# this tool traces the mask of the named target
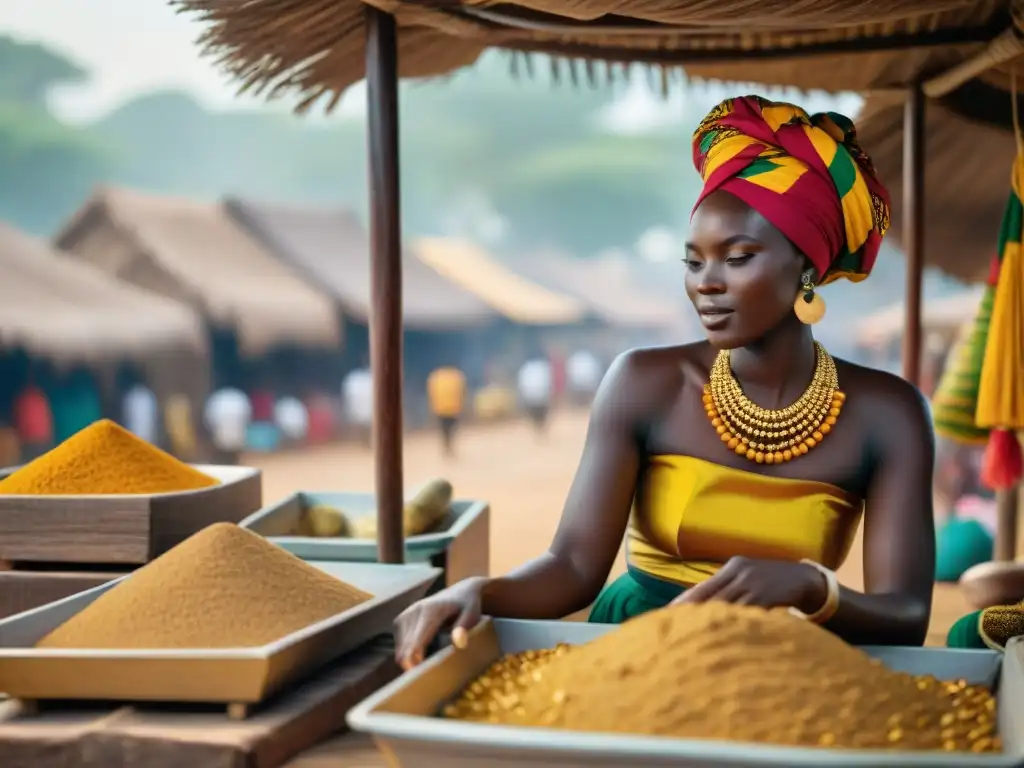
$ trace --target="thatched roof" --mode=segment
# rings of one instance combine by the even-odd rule
[[[98,269],[65,255],[60,255],[47,244],[0,222],[0,344],[23,346],[35,355],[66,361],[142,356],[168,350],[203,350],[205,346],[203,323],[198,313],[188,306],[113,279]]]
[[[255,355],[275,345],[288,343],[315,346],[334,346],[340,342],[340,323],[331,297],[309,285],[265,250],[229,218],[220,204],[151,195],[132,190],[102,188],[79,210],[56,238],[57,245],[124,280],[194,305],[215,325],[234,328],[243,352]]]
[[[1015,0],[822,0],[814,3],[785,0],[644,0],[518,0],[514,3],[498,3],[493,0],[372,0],[370,4],[395,16],[399,27],[399,65],[402,76],[436,76],[473,63],[488,46],[520,52],[545,52],[582,63],[565,73],[571,78],[594,78],[594,61],[637,61],[668,68],[684,66],[691,76],[731,81],[855,91],[904,86],[924,76],[931,76],[983,51],[988,43],[1010,27]],[[364,3],[360,0],[171,0],[175,6],[198,13],[209,26],[201,41],[244,86],[298,94],[310,102],[325,94],[337,95],[364,76]],[[996,67],[984,76],[1005,86],[1005,75]]]
[[[1006,130],[961,117],[943,105],[929,103],[926,110],[925,185],[925,262],[967,282],[986,280],[991,259],[995,253],[1001,220],[1010,192],[1010,174],[1016,150],[1013,134]],[[903,220],[903,105],[877,98],[868,100],[858,124],[858,132],[863,145],[874,161],[876,169],[890,190],[893,207],[892,226],[889,236],[897,245],[901,236]],[[1009,112],[1009,98],[1002,105]]]
[[[591,312],[609,325],[625,328],[677,330],[688,325],[683,312],[684,296],[676,304],[640,289],[632,278],[630,264],[626,259],[610,258],[579,259],[551,251],[517,258],[513,267],[515,271],[540,284],[574,297],[583,302]]]
[[[514,272],[481,247],[469,241],[451,238],[434,238],[424,237],[413,241],[410,247],[415,256],[447,279],[455,282],[474,294],[511,322],[524,325],[553,326],[572,324],[582,320],[590,314],[584,302],[564,293],[542,286]]]
[[[926,333],[938,335],[950,341],[965,323],[974,321],[984,290],[979,288],[964,291],[955,295],[925,303],[922,309],[922,327]],[[904,327],[905,311],[903,302],[898,302],[868,316],[858,323],[855,332],[855,337],[858,344],[866,346],[873,346],[885,344],[902,336]]]
[[[371,303],[369,242],[367,232],[354,214],[344,209],[283,206],[230,198],[224,202],[229,215],[270,252],[331,292],[347,316],[364,323],[368,321]],[[403,255],[403,321],[407,327],[425,330],[457,329],[485,324],[497,318],[497,313],[486,303],[471,292],[444,278],[432,268],[407,253]]]

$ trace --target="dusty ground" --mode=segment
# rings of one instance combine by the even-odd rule
[[[546,439],[539,440],[526,422],[467,428],[459,435],[456,458],[447,459],[440,454],[438,437],[430,433],[409,436],[405,450],[405,483],[410,488],[436,475],[450,478],[459,497],[489,500],[492,510],[491,572],[501,574],[543,551],[553,535],[577,463],[586,430],[586,415],[580,412],[563,412],[555,415]],[[332,490],[373,491],[372,453],[358,446],[333,446],[294,454],[265,457],[248,457],[249,462],[264,469],[264,501],[275,501],[295,490]],[[951,622],[968,610],[956,588],[940,587],[936,594],[929,644],[941,644]],[[856,589],[863,585],[859,541],[840,575],[843,583]]]

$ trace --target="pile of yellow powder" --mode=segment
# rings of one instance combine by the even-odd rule
[[[38,648],[121,649],[197,649],[262,646],[367,601],[372,596],[321,571],[252,532],[228,523],[219,523],[207,527],[137,571],[38,642]]]
[[[502,658],[446,708],[445,716],[485,722],[595,732],[759,742],[793,746],[991,752],[1001,749],[995,734],[995,700],[986,688],[893,672],[824,629],[780,611],[713,603],[669,608],[641,616],[589,644],[553,652],[533,652]]]
[[[94,495],[117,494],[155,494],[196,490],[217,485],[218,481],[173,457],[110,420],[100,420],[80,431],[56,447],[0,481],[0,495]]]

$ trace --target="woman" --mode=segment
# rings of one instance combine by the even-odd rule
[[[550,551],[504,577],[467,579],[411,607],[397,619],[397,660],[406,668],[419,662],[439,628],[453,621],[459,634],[486,616],[556,620],[594,603],[590,620],[612,624],[671,603],[716,600],[767,607],[788,606],[816,619],[852,643],[922,644],[929,621],[935,555],[931,495],[934,446],[925,405],[916,388],[891,375],[833,359],[814,343],[809,326],[824,309],[814,288],[839,276],[859,280],[870,271],[889,220],[887,198],[847,119],[836,114],[810,116],[795,106],[748,97],[724,101],[705,118],[693,137],[694,161],[706,184],[693,213],[685,258],[687,291],[706,332],[706,343],[628,351],[613,364],[596,397],[582,458]],[[865,593],[836,587],[832,570],[842,565],[864,510],[865,514]],[[602,591],[625,531],[629,571]]]

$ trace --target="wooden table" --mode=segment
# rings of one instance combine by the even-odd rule
[[[344,731],[347,710],[398,675],[390,639],[380,639],[347,656],[310,681],[271,700],[244,721],[230,721],[224,707],[202,709],[151,705],[93,707],[43,707],[36,716],[24,717],[18,702],[0,703],[0,765],[4,768],[68,768],[75,766],[109,768],[279,768],[299,754]]]

